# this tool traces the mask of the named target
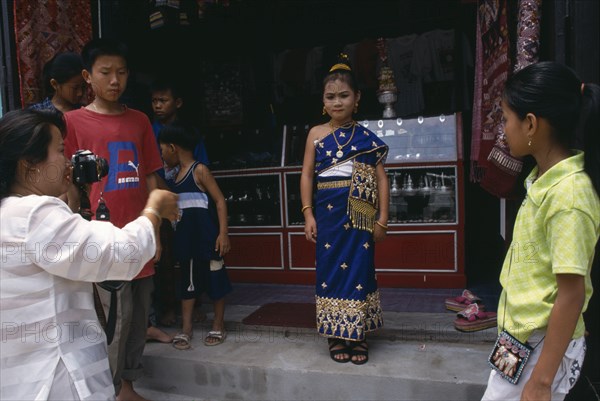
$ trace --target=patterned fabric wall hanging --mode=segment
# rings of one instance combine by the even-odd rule
[[[511,156],[504,135],[500,103],[504,84],[511,71],[511,62],[509,54],[510,38],[507,16],[507,0],[480,0],[478,9],[475,84],[471,152],[471,180],[480,183],[485,190],[499,197],[513,197],[517,177],[522,168],[522,161]],[[539,52],[540,12],[541,0],[519,0],[518,23],[516,35],[516,55],[513,71],[517,71],[527,65],[537,61]]]
[[[474,112],[472,124],[471,179],[475,181],[481,181],[486,173],[489,165],[488,157],[493,147],[495,139],[501,126],[502,114],[500,106],[501,94],[510,69],[509,50],[509,41],[506,0],[480,0],[478,4],[477,23],[478,30],[476,36],[480,42],[476,47],[476,62],[474,100]]]
[[[522,169],[523,163],[521,159],[513,157],[510,153],[502,124],[497,131],[494,145],[488,156],[489,165],[480,185],[489,192],[500,197],[510,198],[516,195],[516,186],[521,185],[517,181],[518,176]],[[513,74],[526,66],[538,61],[540,33],[540,14],[541,0],[519,0],[517,23],[515,62],[513,68]]]
[[[516,52],[516,62],[514,68],[514,73],[531,64],[537,62],[539,57],[541,18],[541,10],[542,0],[519,0],[519,7],[517,35]]]
[[[67,51],[80,52],[85,43],[92,39],[92,26],[90,0],[15,0],[14,7],[15,35],[22,107],[42,100],[42,71],[44,64],[56,54]]]

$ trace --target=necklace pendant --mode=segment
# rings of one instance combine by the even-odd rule
[[[343,154],[342,150],[338,150],[336,153],[336,157],[339,158],[340,158],[344,155]]]

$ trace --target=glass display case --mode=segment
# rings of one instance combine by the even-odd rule
[[[388,223],[392,225],[407,224],[457,224],[457,208],[456,195],[457,191],[456,168],[452,166],[430,166],[428,167],[395,167],[386,169],[389,181],[390,195]],[[285,186],[287,217],[287,226],[301,226],[305,223],[301,212],[300,185],[300,172],[285,172]]]
[[[280,227],[282,223],[280,174],[273,174],[233,175],[215,177],[227,203],[228,213],[228,226],[233,227]]]
[[[304,226],[304,216],[302,212],[302,205],[300,191],[300,179],[301,173],[296,171],[292,172],[284,172],[285,181],[286,211],[287,212],[286,219],[287,226]],[[313,200],[312,205],[316,204],[316,191],[313,191]]]
[[[244,129],[232,127],[212,127],[204,136],[204,140],[210,160],[211,171],[239,170],[254,168],[272,168],[281,166],[282,154],[282,135],[278,129],[266,128]]]
[[[304,225],[304,217],[301,211],[302,206],[300,194],[300,178],[301,174],[298,172],[286,172],[285,177],[286,210],[287,212],[286,221],[288,226],[300,226]]]
[[[389,151],[386,164],[407,163],[423,163],[445,161],[456,161],[458,140],[456,119],[455,115],[441,115],[433,117],[419,117],[415,119],[404,120],[400,118],[394,119],[361,121],[361,124],[379,136],[389,147]]]
[[[457,189],[456,170],[454,166],[443,167],[439,166],[431,166],[416,168],[406,168],[402,167],[386,169],[390,183],[389,224],[455,224],[457,220],[457,208],[456,197]]]
[[[308,125],[285,125],[283,135],[284,135],[283,154],[283,158],[282,165],[287,166],[296,166],[301,167],[303,162],[304,152],[307,137],[310,129]]]

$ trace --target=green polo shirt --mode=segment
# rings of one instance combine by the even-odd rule
[[[536,180],[538,168],[534,168],[526,180],[527,194],[520,208],[516,219],[511,246],[507,254],[500,277],[503,289],[498,308],[498,330],[505,329],[522,342],[526,341],[535,329],[546,329],[557,294],[556,274],[573,274],[585,276],[585,301],[582,312],[586,309],[593,290],[590,276],[595,247],[600,231],[600,202],[589,177],[584,171],[583,153],[578,151],[575,155],[558,163]],[[585,329],[581,314],[572,338],[583,337]]]

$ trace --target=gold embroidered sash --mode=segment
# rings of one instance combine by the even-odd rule
[[[354,227],[358,229],[367,231],[372,233],[376,215],[378,208],[378,191],[375,167],[355,160],[353,170],[351,187],[348,202],[347,213]]]

